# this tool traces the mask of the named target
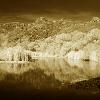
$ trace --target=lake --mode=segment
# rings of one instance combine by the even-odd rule
[[[72,94],[76,92],[67,89],[67,85],[70,84],[74,84],[74,83],[82,81],[87,80],[98,77],[100,77],[100,64],[96,63],[97,62],[82,61],[63,59],[57,58],[59,59],[49,58],[41,58],[39,59],[35,59],[31,62],[19,63],[1,62],[0,65],[0,88],[1,92],[0,96],[5,97],[5,93],[8,98],[10,95],[14,97],[18,95],[20,95],[19,97],[23,96],[22,95],[26,96],[26,95],[30,96],[36,95],[42,93],[42,94],[47,92],[48,91],[52,94],[55,90],[55,93],[59,91],[59,94],[61,90],[62,92],[60,93],[65,93],[66,94],[70,92]],[[78,94],[80,94],[79,92]],[[65,92],[66,91],[68,92]]]

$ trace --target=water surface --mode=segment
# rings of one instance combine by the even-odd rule
[[[49,58],[51,59],[44,58],[46,59],[34,59],[33,62],[19,63],[3,63],[5,62],[0,63],[0,89],[2,89],[4,91],[10,91],[9,94],[12,90],[16,93],[20,91],[24,91],[26,93],[33,93],[33,91],[52,91],[56,90],[59,91],[64,89],[68,86],[66,85],[69,84],[85,80],[88,80],[92,78],[100,77],[100,66],[99,64],[95,62],[81,61],[74,61],[66,59],[55,59]]]

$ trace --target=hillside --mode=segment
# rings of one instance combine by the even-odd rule
[[[5,60],[10,58],[7,56],[10,56],[12,60],[13,55],[15,60],[16,59],[18,60],[21,58],[17,55],[20,55],[21,51],[23,51],[21,55],[23,56],[22,59],[26,58],[26,56],[27,54],[31,56],[31,58],[34,58],[34,56],[45,57],[49,56],[60,57],[66,57],[70,59],[92,60],[99,62],[100,60],[100,51],[99,53],[100,47],[100,19],[97,17],[93,17],[90,21],[86,22],[72,21],[74,20],[68,19],[53,19],[41,17],[39,18],[35,18],[32,23],[24,23],[18,22],[4,23],[0,24],[0,46],[1,50],[0,55],[0,59],[3,59]],[[5,54],[6,58],[2,58]],[[9,53],[9,54],[7,53],[8,51]],[[15,57],[18,56],[17,58]],[[16,55],[15,53],[16,51]]]
[[[83,32],[87,32],[91,30],[92,29],[96,28],[100,28],[99,25],[100,27],[100,21],[98,17],[93,17],[90,21],[86,22],[79,21],[75,20],[77,21],[70,19],[56,19],[41,17],[36,17],[38,18],[33,18],[33,21],[30,23],[14,22],[4,23],[0,23],[0,45],[4,47],[5,46],[16,46],[17,44],[21,42],[22,43],[26,41],[26,43],[29,42],[33,42],[33,41],[49,37],[55,35],[55,34],[68,33],[72,32],[77,30]]]

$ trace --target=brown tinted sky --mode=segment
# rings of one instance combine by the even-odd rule
[[[38,11],[46,13],[47,12],[54,11],[52,10],[56,11],[60,11],[59,10],[67,12],[78,12],[83,11],[88,12],[86,11],[93,12],[99,12],[100,10],[100,0],[0,0],[0,12],[7,12],[5,13],[10,12],[38,12]]]

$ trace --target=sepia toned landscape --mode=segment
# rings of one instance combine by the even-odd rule
[[[0,90],[1,90],[0,94],[0,98],[6,98],[4,97],[11,98],[21,100],[26,98],[30,99],[36,98],[40,99],[44,97],[47,98],[48,96],[52,98],[58,99],[60,96],[63,100],[63,97],[71,96],[72,97],[90,97],[94,96],[95,97],[100,96],[100,21],[99,6],[97,2],[91,1],[91,5],[88,6],[84,4],[90,4],[89,0],[87,2],[83,2],[83,4],[80,8],[81,2],[77,0],[77,2],[73,1],[69,1],[62,0],[62,2],[58,0],[52,1],[45,0],[42,2],[39,0],[33,2],[32,0],[29,1],[25,0],[13,2],[12,0],[7,4],[8,0],[6,2],[2,1],[2,5],[0,7]]]

